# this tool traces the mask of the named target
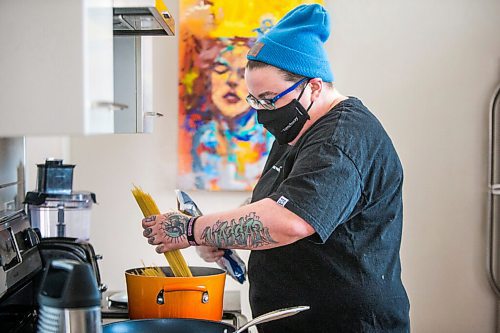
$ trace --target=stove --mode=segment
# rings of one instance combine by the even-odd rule
[[[0,218],[0,331],[11,333],[32,333],[36,331],[38,316],[38,308],[37,295],[39,290],[43,269],[50,260],[57,259],[70,259],[88,263],[92,267],[99,288],[102,293],[101,306],[101,315],[103,324],[128,319],[128,310],[126,302],[112,301],[117,298],[112,296],[121,293],[117,291],[106,291],[105,285],[101,283],[98,265],[99,255],[96,255],[91,244],[68,238],[42,238],[30,225],[29,220],[24,211],[20,211],[8,217]],[[240,291],[225,291],[224,297],[222,322],[232,325],[238,329],[247,322],[247,318],[241,313],[240,296]]]
[[[42,262],[41,257],[37,249],[38,237],[35,232],[31,229],[28,218],[22,210],[8,217],[0,218],[0,321],[2,328],[2,332],[33,332],[36,324],[36,297],[37,291],[36,277],[42,269]]]
[[[107,291],[103,293],[101,305],[101,313],[103,324],[107,324],[118,321],[128,320],[128,308],[126,302],[118,301],[123,294],[123,291],[118,291]],[[224,293],[223,313],[222,322],[230,324],[237,328],[242,326],[248,322],[247,318],[241,312],[240,291],[230,290]]]

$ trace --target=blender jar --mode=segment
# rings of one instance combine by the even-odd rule
[[[92,205],[96,202],[94,193],[88,192],[72,192],[69,194],[51,194],[32,192],[28,192],[26,199],[28,206],[32,227],[40,230],[42,237],[70,237],[88,241],[90,236],[91,212]]]

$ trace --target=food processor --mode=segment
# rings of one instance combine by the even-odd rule
[[[96,200],[95,194],[91,192],[81,191],[73,191],[73,172],[76,165],[63,164],[63,160],[59,159],[47,159],[44,164],[38,164],[37,183],[37,187],[36,191],[28,192],[24,202],[28,204],[28,210],[32,227],[39,229],[40,233],[43,238],[54,237],[66,237],[75,238],[85,241],[89,241],[90,235],[91,213],[91,209]]]

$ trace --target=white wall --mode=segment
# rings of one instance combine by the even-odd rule
[[[25,141],[26,153],[25,173],[26,173],[26,191],[32,191],[36,189],[37,171],[37,164],[45,163],[44,162],[46,158],[56,158],[63,159],[64,163],[68,164],[70,159],[70,143],[69,138],[65,137],[26,137]]]
[[[385,0],[381,1],[347,1],[330,1],[328,6],[333,15],[334,35],[330,50],[340,89],[346,93],[360,96],[382,121],[391,135],[401,157],[405,170],[404,200],[405,204],[404,236],[402,249],[403,275],[411,302],[412,327],[414,332],[492,332],[494,325],[494,298],[485,275],[486,236],[487,128],[489,99],[500,79],[500,2],[496,0],[422,1]]]
[[[405,167],[405,217],[402,250],[403,277],[410,297],[413,332],[494,332],[495,298],[489,287],[485,272],[486,238],[487,130],[488,102],[495,86],[500,80],[500,2],[496,0],[463,0],[421,1],[385,0],[381,1],[337,0],[325,2],[333,17],[333,35],[328,47],[339,88],[343,93],[360,97],[381,120],[392,137]],[[177,38],[161,38],[155,42],[155,110],[165,114],[152,135],[123,135],[75,138],[71,140],[71,162],[76,163],[75,188],[94,190],[100,203],[95,209],[91,236],[94,246],[105,258],[101,266],[103,279],[113,289],[124,289],[123,270],[140,265],[140,260],[162,264],[164,259],[154,253],[141,236],[140,215],[129,191],[133,182],[152,193],[163,210],[176,207],[173,192],[176,183],[177,111]],[[248,193],[220,193],[192,192],[193,196],[207,213],[234,207],[244,201]],[[203,264],[190,248],[185,254],[190,265]],[[177,1],[165,1],[178,18]],[[227,288],[236,289],[238,285],[231,281]]]

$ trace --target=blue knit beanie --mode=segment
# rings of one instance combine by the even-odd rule
[[[263,62],[268,64],[305,77],[312,78],[318,77],[327,82],[333,82],[334,78],[325,49],[323,45],[330,35],[330,20],[328,12],[321,5],[315,4],[310,5],[301,5],[295,8],[288,13],[274,26],[265,34],[258,39],[250,51],[248,52],[247,59]]]

